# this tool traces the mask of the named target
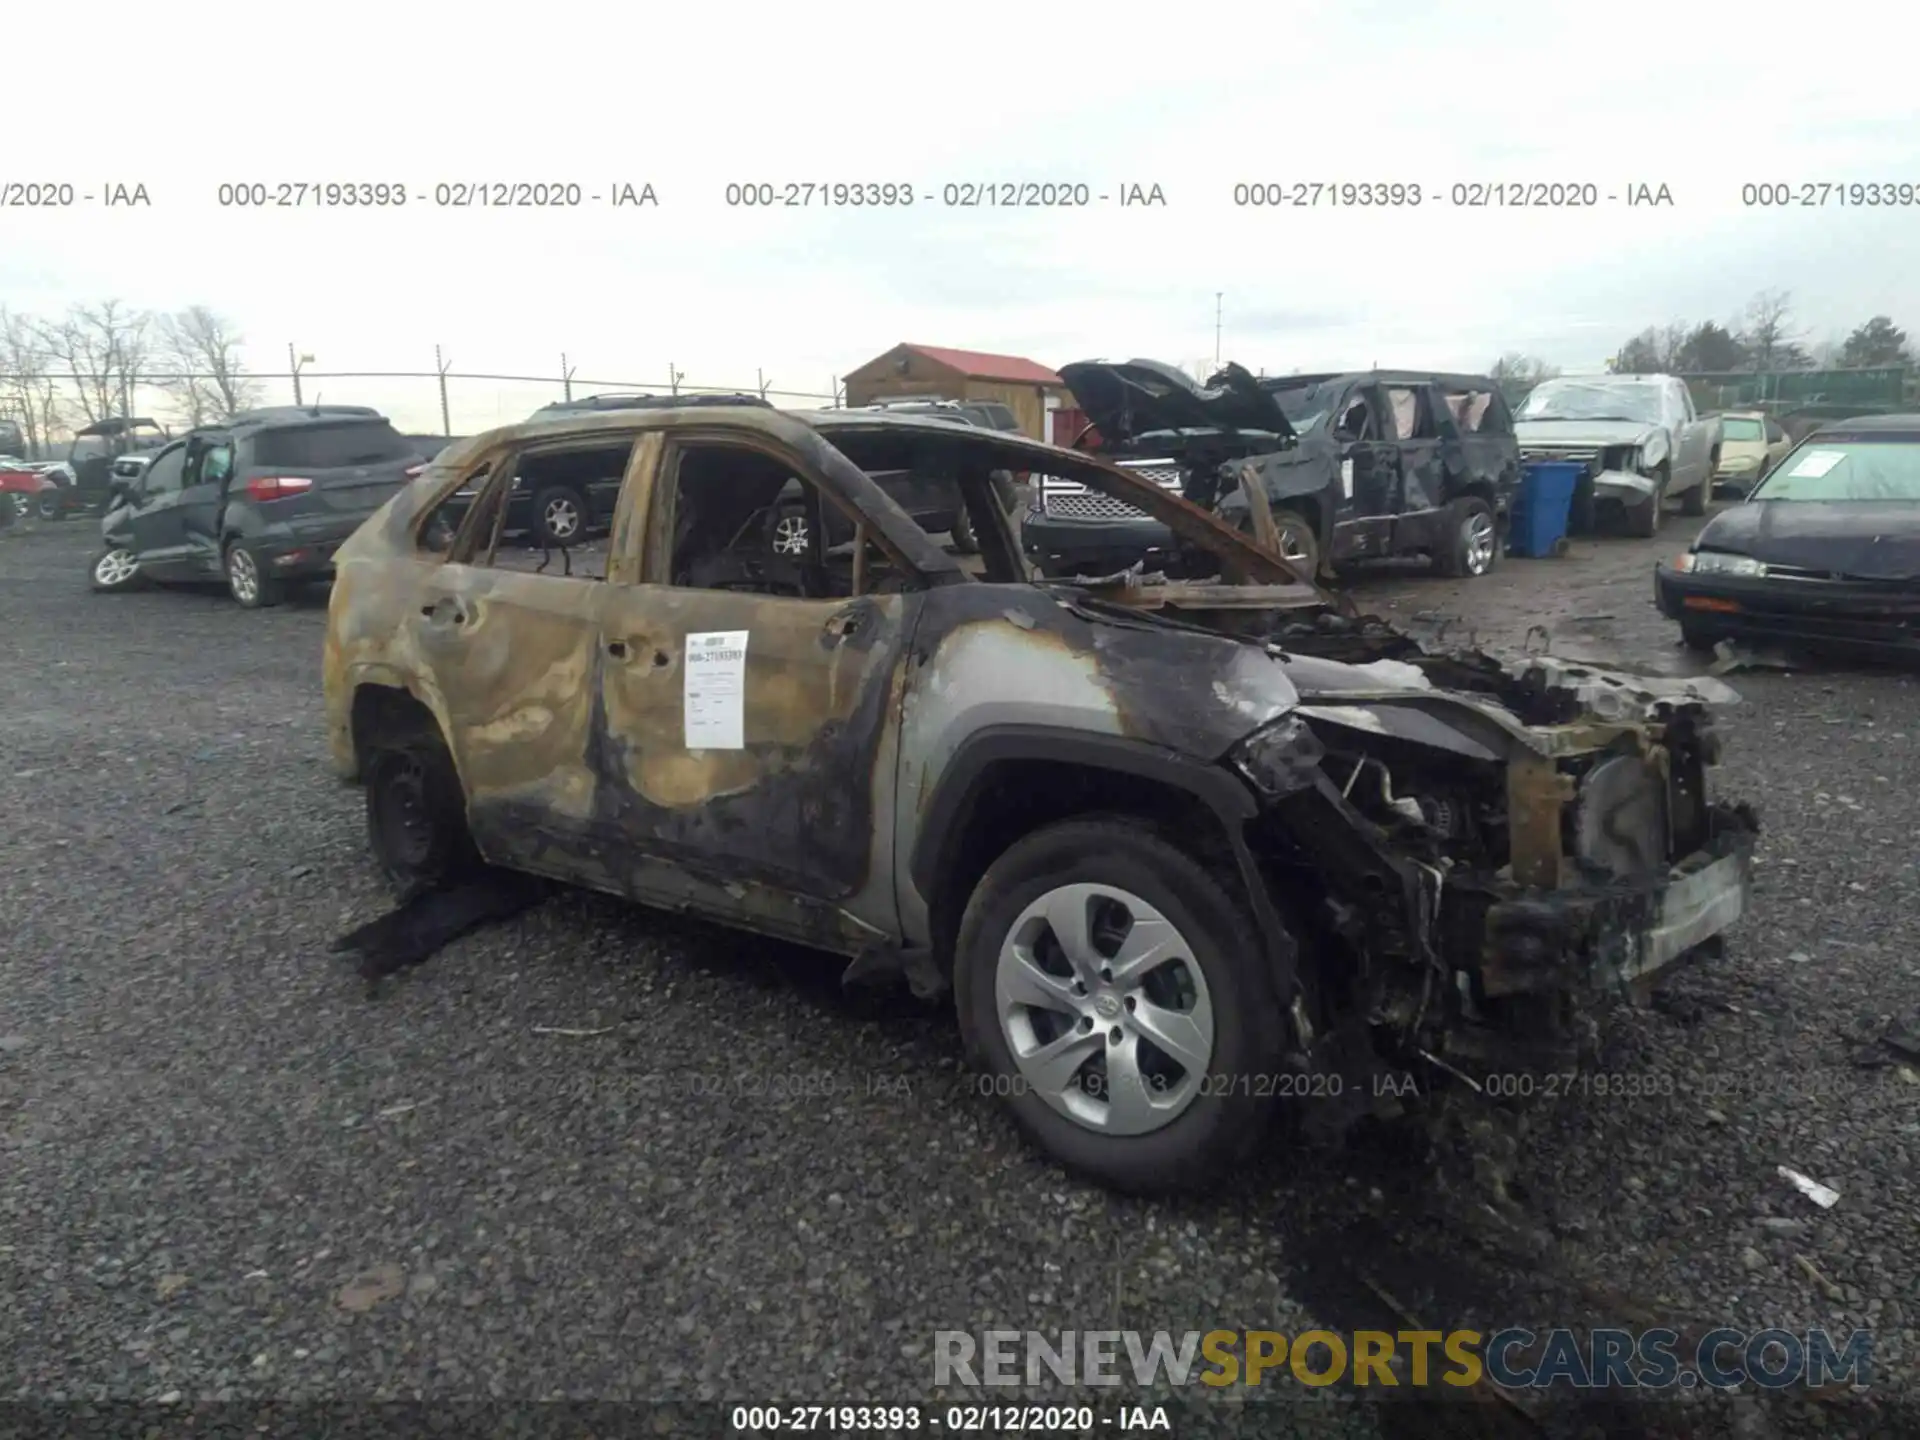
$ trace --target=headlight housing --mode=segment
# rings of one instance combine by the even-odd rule
[[[1674,569],[1680,573],[1758,578],[1767,574],[1767,565],[1749,556],[1710,551],[1699,551],[1680,555],[1674,563]]]
[[[1296,715],[1286,714],[1255,731],[1234,747],[1228,758],[1233,767],[1263,795],[1272,799],[1299,790],[1312,783],[1326,750],[1307,724]]]

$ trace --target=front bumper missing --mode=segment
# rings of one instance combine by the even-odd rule
[[[1733,925],[1750,909],[1752,856],[1758,831],[1748,814],[1723,809],[1714,811],[1714,833],[1706,845],[1671,868],[1665,878],[1650,884],[1619,884],[1554,892],[1493,903],[1487,911],[1479,978],[1481,992],[1489,998],[1581,990],[1601,991],[1626,987],[1665,968]]]

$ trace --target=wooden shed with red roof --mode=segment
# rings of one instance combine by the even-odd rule
[[[1020,357],[902,342],[845,375],[845,404],[857,406],[912,397],[1001,402],[1012,410],[1023,432],[1035,439],[1053,439],[1053,412],[1072,409],[1073,397],[1059,375],[1039,363]]]

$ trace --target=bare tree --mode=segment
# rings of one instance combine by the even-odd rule
[[[39,338],[71,382],[89,423],[131,411],[134,391],[147,354],[147,341],[151,318],[147,313],[131,309],[115,298],[93,305],[74,305],[62,320],[38,327]]]
[[[191,426],[225,419],[258,403],[259,381],[241,371],[239,352],[241,340],[229,321],[205,305],[196,305],[159,319],[159,360],[169,373],[156,383],[171,397]]]
[[[1782,368],[1782,360],[1800,352],[1789,321],[1791,310],[1791,291],[1779,290],[1758,292],[1749,303],[1746,314],[1746,325],[1741,337],[1755,371],[1766,371]]]
[[[1512,351],[1502,354],[1489,369],[1490,377],[1507,385],[1531,387],[1543,380],[1558,376],[1561,370],[1540,358],[1524,352]]]
[[[38,326],[32,317],[0,307],[0,410],[17,419],[32,454],[42,455],[63,419],[61,399],[40,338]]]

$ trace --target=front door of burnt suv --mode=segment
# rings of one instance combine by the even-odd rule
[[[610,585],[600,642],[600,710],[594,756],[602,819],[632,857],[623,887],[637,899],[719,913],[732,923],[854,952],[896,926],[897,908],[885,856],[891,853],[900,670],[921,600],[914,592],[846,594],[846,544],[834,546],[819,482],[802,461],[768,440],[716,434],[666,440],[643,507],[619,542],[616,570],[632,564],[637,583]],[[805,529],[771,527],[793,517],[796,478],[805,497]]]

